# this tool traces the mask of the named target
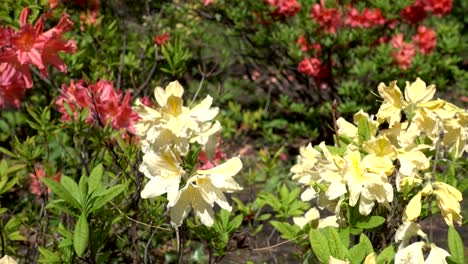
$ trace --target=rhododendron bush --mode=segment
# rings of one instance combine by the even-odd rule
[[[468,44],[463,1],[441,0],[354,1],[298,0],[230,1],[220,0],[161,1],[40,0],[5,0],[0,3],[0,239],[0,263],[422,263],[465,263],[466,219],[468,132],[466,50]]]

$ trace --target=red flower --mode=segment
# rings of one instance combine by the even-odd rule
[[[345,21],[345,24],[351,27],[359,27],[370,28],[376,26],[382,25],[386,22],[380,10],[378,9],[372,9],[364,8],[361,15],[359,12],[356,8],[349,8],[348,11],[347,17]]]
[[[321,4],[314,4],[311,9],[310,17],[314,19],[320,26],[320,28],[326,32],[331,33],[336,33],[337,29],[341,26],[341,11],[335,8],[326,8],[323,0],[321,0]]]
[[[169,42],[170,38],[169,34],[166,31],[165,33],[158,35],[155,36],[154,41],[158,46],[161,46],[166,43]]]
[[[209,159],[204,151],[201,151],[198,157],[198,161],[201,163],[198,167],[199,170],[207,170],[212,168],[220,164],[225,160],[227,156],[226,155],[222,150],[217,147],[216,146],[214,157],[211,159]]]
[[[429,11],[435,14],[440,16],[445,14],[449,14],[450,13],[452,9],[453,1],[451,0],[424,0],[426,11]]]
[[[427,15],[427,13],[425,9],[425,5],[421,0],[417,0],[411,5],[404,8],[401,12],[401,17],[405,20],[412,24],[416,24],[425,19]]]
[[[304,34],[303,34],[298,38],[297,43],[298,44],[301,46],[301,51],[303,52],[307,52],[309,48],[308,47],[308,43],[306,39]]]
[[[403,35],[404,34],[399,33],[392,38],[392,46],[394,49],[392,52],[392,56],[397,64],[400,68],[405,70],[408,69],[411,64],[413,58],[415,54],[415,49],[413,44],[404,42]]]
[[[289,17],[293,16],[300,11],[301,7],[300,3],[297,2],[297,0],[266,0],[266,3],[275,8],[271,15],[274,17]]]
[[[419,26],[418,29],[418,33],[413,38],[414,42],[417,46],[419,50],[422,54],[429,54],[429,53],[433,52],[436,46],[436,35],[435,31],[431,29],[424,26]]]
[[[322,65],[321,61],[317,58],[305,58],[299,63],[298,67],[298,71],[301,73],[320,79],[324,78],[328,76],[328,69],[324,66]]]

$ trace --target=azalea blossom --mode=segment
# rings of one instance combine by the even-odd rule
[[[341,10],[336,8],[327,8],[325,5],[325,1],[321,0],[319,5],[318,3],[313,5],[310,11],[310,17],[319,24],[321,30],[323,30],[328,33],[336,34],[337,30],[341,27],[342,22],[341,21]]]
[[[443,182],[435,182],[434,185],[434,190],[433,192],[437,200],[437,203],[447,225],[453,225],[454,222],[461,226],[462,219],[460,203],[462,200],[462,196],[461,192],[457,189]]]
[[[399,67],[404,70],[408,69],[410,67],[412,60],[415,55],[415,51],[414,44],[405,42],[404,43],[404,39],[403,34],[399,33],[393,37],[391,41],[393,50],[392,51],[392,56]]]
[[[299,12],[301,8],[301,4],[296,0],[266,0],[266,3],[271,6],[275,8],[271,15],[274,17],[289,17],[293,16],[298,12]]]
[[[414,43],[415,43],[418,48],[419,51],[423,54],[429,54],[433,52],[436,46],[436,35],[435,31],[427,27],[423,26],[419,26],[417,32],[417,33],[413,38]]]
[[[222,164],[208,170],[198,170],[196,174],[188,179],[186,185],[181,189],[179,194],[173,205],[167,205],[170,207],[171,223],[175,226],[180,226],[192,209],[197,217],[205,226],[212,226],[214,222],[214,212],[212,208],[215,203],[225,210],[231,211],[231,207],[228,202],[223,192],[231,193],[242,189],[232,177],[240,171],[242,167],[242,163],[239,158],[232,158]]]

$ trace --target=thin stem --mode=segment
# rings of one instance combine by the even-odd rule
[[[431,185],[434,181],[435,175],[439,158],[441,146],[441,143],[444,137],[444,131],[441,129],[439,129],[439,135],[438,139],[436,143],[435,154],[433,160],[433,164],[430,182],[431,182]],[[433,224],[432,211],[432,207],[433,197],[431,194],[428,199],[428,215],[430,223],[429,222],[430,227],[429,232],[429,241],[432,241],[433,235],[433,230],[432,226]]]
[[[0,231],[0,236],[2,247],[2,258],[5,254],[5,242],[3,234],[3,221],[0,222],[1,223],[2,229]]]
[[[178,227],[175,228],[176,233],[177,247],[177,263],[180,264],[182,263],[182,243]]]
[[[332,105],[332,111],[333,123],[333,127],[335,134],[337,145],[340,149],[341,146],[341,142],[340,144],[338,129],[337,122],[337,101],[338,100],[334,99]]]

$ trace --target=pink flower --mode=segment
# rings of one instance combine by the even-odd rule
[[[199,160],[200,164],[198,167],[199,170],[205,170],[210,169],[220,164],[225,160],[227,156],[226,155],[222,150],[217,147],[216,147],[214,156],[211,160],[209,159],[204,151],[201,151],[198,157],[198,162]]]
[[[431,29],[424,26],[420,26],[419,25],[417,34],[413,37],[414,42],[417,46],[419,51],[423,54],[429,54],[434,51],[434,50],[436,46],[436,35],[435,31]]]
[[[393,49],[392,54],[392,56],[397,64],[400,68],[405,70],[408,69],[411,64],[413,58],[415,54],[415,51],[414,44],[404,42],[404,39],[403,34],[400,33],[396,35],[391,39]]]
[[[322,80],[323,79],[329,76],[329,70],[327,66],[323,65],[319,59],[314,57],[315,58],[305,58],[299,63],[298,67],[298,71],[303,74],[313,77],[317,82],[321,82]]]
[[[166,31],[165,33],[161,34],[155,36],[154,41],[158,46],[161,46],[166,43],[169,42],[170,38],[169,34]]]
[[[302,53],[303,52],[307,52],[308,50],[308,43],[304,34],[303,34],[298,38],[297,43],[298,44],[300,45]]]
[[[326,32],[335,34],[338,28],[341,27],[341,11],[335,8],[326,8],[325,5],[324,0],[321,0],[321,4],[314,4],[311,9],[310,17],[314,19],[320,26],[320,28]]]
[[[49,195],[51,191],[50,188],[45,189],[47,188],[46,187],[42,182],[42,178],[47,175],[46,174],[45,170],[42,165],[36,163],[35,168],[35,173],[30,173],[30,191],[37,196],[41,196],[44,189],[45,191],[46,189]],[[57,172],[54,176],[51,177],[51,179],[57,182],[60,182],[61,178],[61,172]]]
[[[275,8],[271,15],[274,17],[291,17],[295,15],[296,13],[300,11],[301,7],[300,3],[297,2],[297,0],[266,0],[266,3]]]
[[[207,6],[215,2],[215,0],[204,0],[203,2],[204,6]]]
[[[115,90],[111,81],[101,80],[94,84],[87,85],[83,80],[76,83],[72,80],[69,86],[62,85],[63,94],[59,96],[56,102],[59,112],[62,113],[62,121],[72,120],[64,106],[65,101],[70,107],[74,114],[73,120],[77,118],[77,110],[82,110],[86,108],[91,109],[86,120],[89,123],[97,123],[102,126],[104,126],[109,123],[115,130],[124,129],[134,134],[134,124],[139,118],[138,114],[132,110],[130,103],[131,97],[127,92],[122,99],[122,93]]]
[[[378,9],[372,9],[364,8],[361,15],[359,12],[356,8],[349,8],[348,11],[347,17],[345,21],[345,24],[351,27],[360,27],[369,28],[377,26],[382,25],[386,22],[380,10]]]

